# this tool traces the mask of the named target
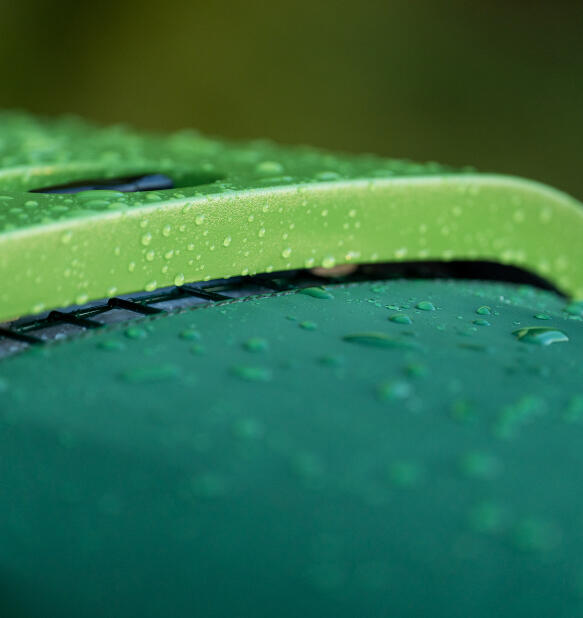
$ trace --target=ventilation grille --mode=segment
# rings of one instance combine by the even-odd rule
[[[547,282],[529,273],[513,267],[485,262],[408,262],[370,265],[360,265],[351,272],[342,276],[334,276],[334,272],[300,270],[200,282],[164,288],[151,292],[137,293],[99,300],[83,306],[74,306],[20,319],[0,325],[0,360],[30,347],[71,338],[90,330],[102,328],[109,324],[135,321],[145,317],[228,302],[242,301],[247,299],[286,293],[294,293],[307,287],[333,283],[371,282],[401,277],[412,278],[444,278],[493,280],[533,285],[545,289],[553,289]]]

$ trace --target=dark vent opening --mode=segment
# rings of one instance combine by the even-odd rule
[[[558,289],[545,279],[529,271],[510,265],[487,261],[472,261],[461,260],[457,261],[418,261],[359,265],[354,274],[359,280],[364,279],[418,278],[423,279],[460,279],[494,281],[528,285],[554,292],[560,295],[564,296]],[[348,278],[354,276],[349,274]]]
[[[123,192],[142,192],[173,189],[199,186],[213,183],[221,180],[224,176],[218,173],[199,170],[178,170],[169,174],[154,172],[137,175],[132,175],[120,177],[80,179],[65,183],[39,187],[29,190],[33,193],[58,194],[71,194],[91,190],[113,190]]]
[[[64,184],[34,189],[30,192],[41,193],[49,193],[72,194],[84,191],[93,190],[114,190],[124,192],[153,191],[158,190],[171,189],[175,187],[174,182],[168,175],[156,173],[144,175],[120,178],[100,179],[82,180]]]

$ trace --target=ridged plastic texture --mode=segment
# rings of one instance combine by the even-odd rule
[[[399,280],[305,290],[301,293],[232,302],[131,324],[90,331],[82,338],[29,351],[1,362],[0,371],[1,532],[0,597],[4,617],[168,618],[215,617],[341,618],[398,616],[448,618],[530,618],[534,616],[572,618],[583,614],[583,495],[580,489],[583,425],[583,306],[535,289],[501,284]]]
[[[433,163],[419,164],[370,156],[343,156],[307,148],[285,148],[263,141],[235,144],[207,138],[189,130],[166,136],[141,134],[122,127],[96,128],[75,118],[41,120],[22,114],[2,113],[0,123],[0,320],[122,293],[229,276],[346,263],[436,259],[487,259],[526,268],[544,277],[571,296],[583,297],[583,211],[578,201],[543,185],[515,178],[452,169]],[[176,189],[128,194],[116,191],[87,191],[72,195],[29,193],[35,189],[78,181],[137,175],[162,172],[174,179]]]

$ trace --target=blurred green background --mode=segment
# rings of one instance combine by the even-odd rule
[[[583,198],[583,3],[562,1],[451,1],[359,0],[350,2],[302,0],[286,3],[240,2],[229,0],[218,2],[99,2],[24,0],[9,3],[3,0],[0,27],[0,106],[48,114],[74,112],[103,123],[126,122],[139,127],[165,130],[192,125],[208,133],[238,138],[267,136],[284,143],[306,143],[348,151],[367,151],[395,157],[474,165],[483,170],[507,172],[537,178]]]

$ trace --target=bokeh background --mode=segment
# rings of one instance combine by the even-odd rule
[[[0,107],[25,109],[41,114],[78,113],[101,123],[123,122],[159,131],[194,125],[205,132],[234,138],[269,137],[284,143],[306,143],[343,150],[475,166],[483,170],[518,174],[546,181],[583,199],[583,3],[579,1],[455,0],[297,0],[287,3],[272,2],[143,0],[139,2],[80,2],[76,0],[0,0]]]

